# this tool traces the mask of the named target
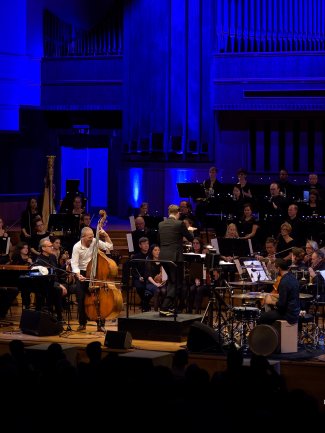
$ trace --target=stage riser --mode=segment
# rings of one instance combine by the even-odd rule
[[[118,318],[118,330],[126,332],[127,331],[131,333],[133,339],[144,340],[155,340],[177,342],[187,341],[187,337],[192,323],[196,321],[200,321],[203,317],[200,315],[186,314],[179,314],[175,322],[174,317],[160,317],[158,312],[149,312],[135,315],[128,318]]]

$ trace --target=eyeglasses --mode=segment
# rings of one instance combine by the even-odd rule
[[[53,247],[52,243],[51,245],[43,245],[43,247],[48,248],[52,248]]]

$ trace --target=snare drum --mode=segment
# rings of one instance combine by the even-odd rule
[[[242,306],[240,307],[235,307],[233,308],[233,312],[235,320],[242,321],[256,321],[260,316],[260,309],[255,307],[248,307]]]

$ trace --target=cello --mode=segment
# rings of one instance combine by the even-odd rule
[[[116,277],[118,274],[118,268],[116,262],[108,257],[107,257],[105,253],[99,249],[99,233],[102,229],[103,225],[106,220],[106,212],[102,209],[99,213],[100,219],[97,226],[96,235],[96,243],[93,252],[93,256],[87,266],[86,274],[86,278],[89,279],[89,287],[86,293],[84,302],[86,314],[89,320],[98,321],[102,321],[106,319],[113,319],[117,317],[121,311],[123,306],[123,301],[121,292],[110,279]]]

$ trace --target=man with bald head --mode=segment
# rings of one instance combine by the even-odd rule
[[[78,306],[79,326],[77,331],[86,331],[87,318],[84,305],[85,294],[89,284],[86,280],[86,274],[87,266],[93,257],[94,249],[96,245],[96,240],[93,231],[91,227],[84,227],[81,232],[81,240],[75,244],[73,248],[71,262],[72,271],[75,275],[78,281],[76,286]],[[100,230],[98,235],[104,239],[104,241],[100,240],[98,242],[98,248],[108,253],[113,249],[113,244],[108,234],[104,230]],[[105,319],[97,321],[97,330],[101,332],[105,332]]]
[[[148,238],[149,242],[149,246],[155,243],[157,243],[157,233],[153,230],[149,229],[146,227],[144,218],[142,216],[138,216],[140,217],[135,218],[135,224],[136,230],[132,231],[132,236],[134,251],[134,253],[139,253],[140,251],[139,242],[140,238],[144,237]]]

